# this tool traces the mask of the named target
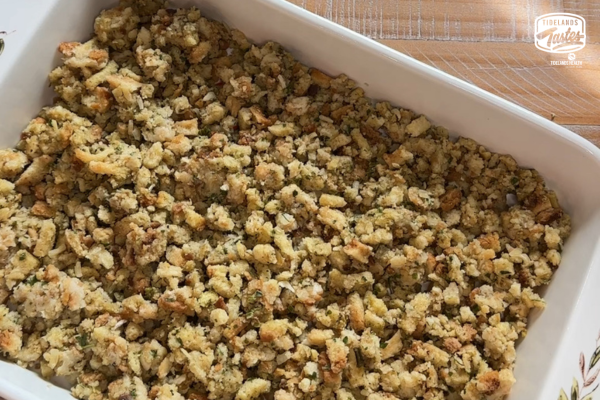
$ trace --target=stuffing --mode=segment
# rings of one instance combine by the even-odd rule
[[[64,42],[57,47],[64,62],[48,75],[57,98],[24,128],[15,149],[0,149],[0,357],[41,372],[43,377],[68,376],[74,397],[87,400],[307,400],[315,398],[345,400],[504,400],[513,385],[517,341],[525,336],[530,311],[546,306],[536,289],[549,283],[560,263],[562,248],[570,233],[570,219],[536,171],[519,167],[511,156],[492,153],[469,138],[454,138],[423,115],[371,99],[346,75],[332,76],[300,63],[278,43],[253,44],[239,31],[209,19],[198,8],[172,8],[163,0],[122,0],[118,6],[102,11],[94,21],[94,36],[86,42]]]

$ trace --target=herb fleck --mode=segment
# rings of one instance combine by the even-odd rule
[[[25,284],[31,286],[32,286],[36,283],[39,282],[38,277],[37,279],[36,275],[33,275],[26,280],[25,279]]]
[[[91,344],[89,343],[89,339],[87,334],[86,333],[79,335],[75,336],[75,338],[82,349],[85,349],[91,347]]]

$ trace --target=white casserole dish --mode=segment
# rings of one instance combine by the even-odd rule
[[[370,97],[389,100],[393,103],[426,115],[436,124],[447,127],[453,134],[473,138],[493,151],[512,154],[521,165],[536,168],[558,194],[561,203],[573,218],[573,233],[566,245],[562,263],[545,295],[548,305],[545,311],[533,316],[528,337],[518,348],[515,386],[509,400],[545,400],[557,398],[561,387],[569,387],[577,371],[578,352],[585,349],[588,360],[600,323],[600,318],[595,322],[593,305],[600,297],[594,285],[600,281],[600,270],[592,268],[600,261],[600,186],[594,183],[600,172],[600,149],[571,132],[528,111],[281,0],[182,0],[173,2],[175,6],[198,6],[205,15],[225,22],[241,30],[256,42],[274,40],[281,43],[303,62],[334,75],[344,72],[363,86]],[[47,74],[60,61],[56,47],[61,41],[86,40],[91,34],[94,19],[100,10],[115,5],[115,0],[19,0],[0,0],[0,31],[15,32],[4,38],[7,46],[0,58],[0,147],[12,146],[16,143],[19,133],[44,105],[50,104],[53,96],[47,84]],[[8,400],[70,399],[69,393],[14,365],[0,361],[0,396]],[[595,384],[581,391],[581,399]]]

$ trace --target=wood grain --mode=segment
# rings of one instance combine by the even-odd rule
[[[293,3],[415,58],[509,100],[565,126],[600,145],[600,1],[552,0],[289,0]],[[567,59],[565,54],[552,54],[539,51],[534,44],[534,21],[537,16],[551,12],[569,12],[583,16],[587,23],[587,46],[576,53],[576,59],[583,62],[580,68],[550,65],[550,61]]]
[[[448,42],[440,47],[439,42],[410,40],[398,41],[382,41],[387,45],[442,70],[516,103],[558,123],[565,124],[600,124],[600,87],[595,79],[587,79],[589,72],[598,73],[598,67],[593,71],[550,66],[548,61],[552,58],[542,51],[530,51],[531,43],[496,43]],[[593,57],[592,52],[600,53],[600,45],[588,45],[582,52],[590,53],[584,60],[584,64],[599,65],[588,61]]]
[[[595,38],[592,43],[600,43],[600,1],[550,0],[290,0],[294,3],[310,11],[372,38],[389,40],[406,39],[476,41],[533,42],[533,23],[537,16],[552,12],[570,12],[578,14],[586,18],[588,35]]]
[[[598,126],[588,125],[566,125],[565,127],[576,133],[584,138],[588,140],[600,148],[600,130]]]

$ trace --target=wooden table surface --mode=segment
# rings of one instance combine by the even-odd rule
[[[453,75],[520,105],[536,113],[563,125],[600,146],[600,0],[586,1],[578,0],[288,0],[297,5]],[[549,12],[565,12],[577,14],[585,18],[587,23],[587,43],[585,48],[575,53],[578,60],[582,61],[582,67],[550,66],[550,60],[567,60],[567,54],[552,54],[539,51],[534,44],[534,19]]]

